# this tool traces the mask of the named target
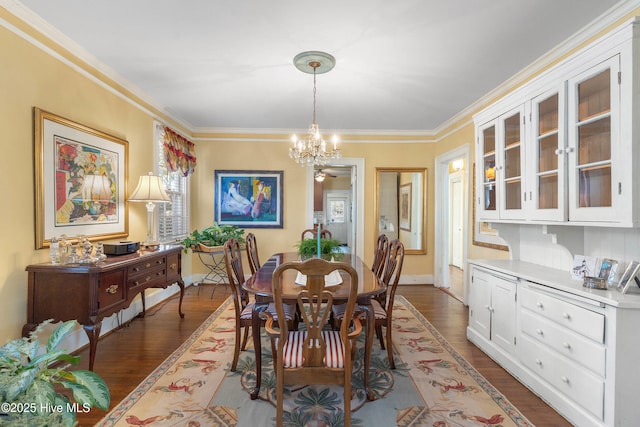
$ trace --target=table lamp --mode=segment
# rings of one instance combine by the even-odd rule
[[[169,202],[170,198],[163,188],[162,182],[160,176],[154,176],[152,172],[139,178],[139,183],[127,201],[136,202],[146,202],[148,227],[146,240],[141,245],[147,249],[155,249],[159,245],[155,235],[154,218],[155,202]]]

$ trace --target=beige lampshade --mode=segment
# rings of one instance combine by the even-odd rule
[[[161,178],[157,176],[154,176],[152,172],[148,172],[150,174],[140,177],[137,186],[131,195],[128,200],[136,202],[167,202],[171,200],[163,188]]]

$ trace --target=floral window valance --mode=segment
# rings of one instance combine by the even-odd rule
[[[188,140],[171,129],[165,126],[164,131],[164,138],[165,156],[168,167],[172,172],[180,171],[185,177],[191,175],[195,168],[196,164],[195,147],[194,143]]]

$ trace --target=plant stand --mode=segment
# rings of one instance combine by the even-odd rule
[[[224,251],[223,246],[210,247],[200,244],[193,251],[197,253],[200,260],[205,267],[209,270],[200,283],[213,283],[215,286],[212,292],[211,298],[212,297],[218,285],[224,285],[225,287],[229,284],[227,275],[224,257]]]

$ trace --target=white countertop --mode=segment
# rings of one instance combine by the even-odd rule
[[[640,288],[634,285],[632,290],[625,294],[620,293],[616,288],[616,283],[612,284],[610,288],[606,290],[595,289],[584,287],[581,280],[572,279],[570,272],[518,260],[492,259],[470,259],[468,263],[495,270],[505,274],[509,274],[532,282],[604,304],[622,308],[640,309]]]

